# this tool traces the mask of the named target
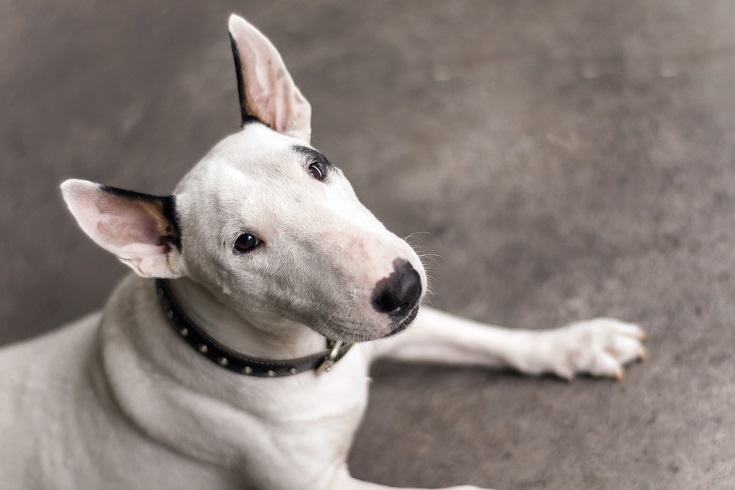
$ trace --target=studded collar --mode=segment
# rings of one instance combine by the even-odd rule
[[[201,355],[222,368],[242,375],[258,377],[285,377],[308,371],[329,372],[335,364],[349,351],[353,344],[343,344],[341,340],[335,342],[327,339],[325,350],[306,356],[292,359],[276,360],[264,359],[252,357],[233,350],[219,343],[208,334],[189,317],[185,313],[177,302],[168,282],[162,279],[156,279],[155,285],[159,302],[168,321],[180,338]]]

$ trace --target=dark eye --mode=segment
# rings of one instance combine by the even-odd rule
[[[310,175],[317,180],[322,181],[324,180],[324,173],[319,163],[318,162],[314,162],[309,165],[308,170]]]
[[[248,252],[258,247],[262,242],[256,237],[247,233],[239,235],[234,244],[234,249],[238,252],[243,253]]]

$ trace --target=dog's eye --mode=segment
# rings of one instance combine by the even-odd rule
[[[234,244],[234,249],[238,252],[243,253],[248,252],[258,247],[262,242],[256,237],[247,233],[239,235]]]
[[[314,162],[309,165],[308,169],[309,173],[313,178],[317,180],[322,181],[324,180],[324,173],[319,163],[318,162]]]

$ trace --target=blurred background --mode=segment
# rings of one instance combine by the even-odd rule
[[[409,235],[420,250],[432,254],[433,305],[483,321],[516,327],[545,328],[604,314],[642,323],[649,332],[650,361],[630,368],[623,383],[581,379],[571,384],[479,369],[387,364],[374,367],[371,404],[350,458],[355,476],[395,486],[435,486],[465,483],[508,489],[706,489],[735,487],[735,432],[733,367],[735,266],[735,3],[727,0],[452,1],[286,2],[161,0],[146,2],[0,0],[0,343],[15,342],[54,328],[100,306],[126,269],[84,236],[63,206],[57,186],[64,178],[77,177],[151,193],[169,193],[180,177],[220,138],[238,129],[239,111],[226,23],[230,11],[246,16],[273,40],[314,110],[314,144],[345,170],[362,201],[399,235]]]

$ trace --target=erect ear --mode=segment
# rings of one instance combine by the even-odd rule
[[[94,241],[103,248],[113,253],[121,261],[132,268],[139,276],[146,277],[174,278],[182,275],[182,268],[180,235],[175,216],[175,200],[173,196],[163,197],[147,195],[106,186],[83,180],[67,180],[61,185],[62,195],[68,207],[82,229]]]
[[[264,35],[241,17],[234,14],[229,18],[229,30],[236,70],[242,120],[243,127],[251,119],[257,119],[277,131],[297,138],[309,143],[311,132],[311,106],[302,95],[290,76],[278,51]]]

